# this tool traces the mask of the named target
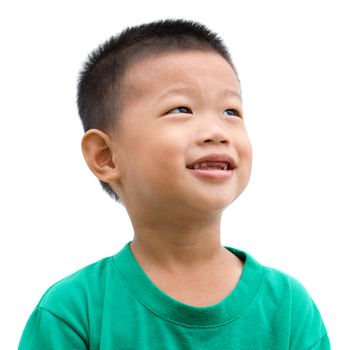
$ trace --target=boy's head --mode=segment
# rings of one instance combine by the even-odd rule
[[[199,23],[182,20],[165,20],[128,28],[103,44],[90,55],[80,75],[77,98],[80,117],[86,132],[82,142],[84,156],[90,168],[99,179],[102,186],[111,196],[133,207],[140,201],[150,200],[156,207],[165,203],[160,197],[168,198],[173,204],[180,204],[193,180],[184,178],[179,172],[185,169],[193,174],[198,172],[191,168],[196,160],[210,155],[208,161],[222,161],[215,164],[201,162],[201,166],[226,167],[222,155],[231,157],[225,170],[212,170],[208,177],[203,169],[198,182],[207,181],[206,198],[220,207],[235,199],[243,190],[248,183],[251,167],[251,147],[243,124],[239,81],[228,51],[218,36]],[[232,186],[232,181],[236,181],[236,186]]]

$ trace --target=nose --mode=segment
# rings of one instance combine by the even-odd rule
[[[204,142],[207,143],[221,143],[226,144],[230,142],[225,138],[224,140],[222,137],[221,137],[214,135],[216,136],[214,136],[210,138],[205,139]]]
[[[204,144],[202,143],[211,144],[230,144],[232,129],[230,133],[229,128],[225,125],[223,121],[219,120],[211,120],[206,122],[202,121],[199,134],[197,139],[199,144]]]

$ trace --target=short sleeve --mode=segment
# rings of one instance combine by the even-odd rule
[[[328,336],[326,335],[324,335],[317,343],[312,346],[309,350],[327,350],[331,349],[331,348]]]
[[[23,332],[18,349],[21,350],[65,350],[69,349],[82,350],[87,350],[88,346],[79,334],[68,324],[63,320],[53,314],[49,311],[38,306],[33,312],[30,317]]]
[[[291,298],[291,309],[292,313],[291,318],[291,340],[290,349],[301,350],[329,350],[331,349],[329,340],[325,326],[319,311],[315,303],[302,284],[290,276]]]

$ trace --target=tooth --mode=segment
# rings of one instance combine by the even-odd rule
[[[197,163],[192,166],[193,169],[207,168],[212,169],[218,168],[223,170],[227,170],[229,166],[230,165],[226,162],[208,161],[205,162]]]

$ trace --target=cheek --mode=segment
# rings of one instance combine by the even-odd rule
[[[162,182],[171,180],[171,174],[175,174],[185,163],[185,149],[179,137],[172,138],[170,134],[163,134],[161,135],[141,135],[137,138],[129,139],[129,149],[133,152],[127,151],[131,158],[129,163],[133,169],[138,168],[140,179],[147,177],[152,181]]]
[[[251,166],[252,158],[253,154],[252,145],[248,137],[246,137],[244,143],[243,141],[242,152],[242,157],[244,157],[247,163],[249,163]]]
[[[236,136],[236,141],[234,142],[234,146],[235,146],[239,154],[239,158],[245,161],[243,162],[245,163],[251,163],[252,157],[252,145],[249,138],[248,134],[244,126],[238,132]]]
[[[184,161],[186,149],[186,136],[183,129],[181,133],[181,129],[174,126],[163,128],[159,128],[157,134],[158,135],[154,135],[153,139],[147,141],[147,147],[152,154],[152,158],[157,159],[160,163],[160,165],[166,165],[175,164],[179,161]]]
[[[253,152],[251,143],[248,137],[249,136],[245,136],[240,145],[239,154],[240,163],[242,176],[241,177],[242,186],[244,186],[244,187],[248,184],[251,174],[252,166],[252,162]]]

